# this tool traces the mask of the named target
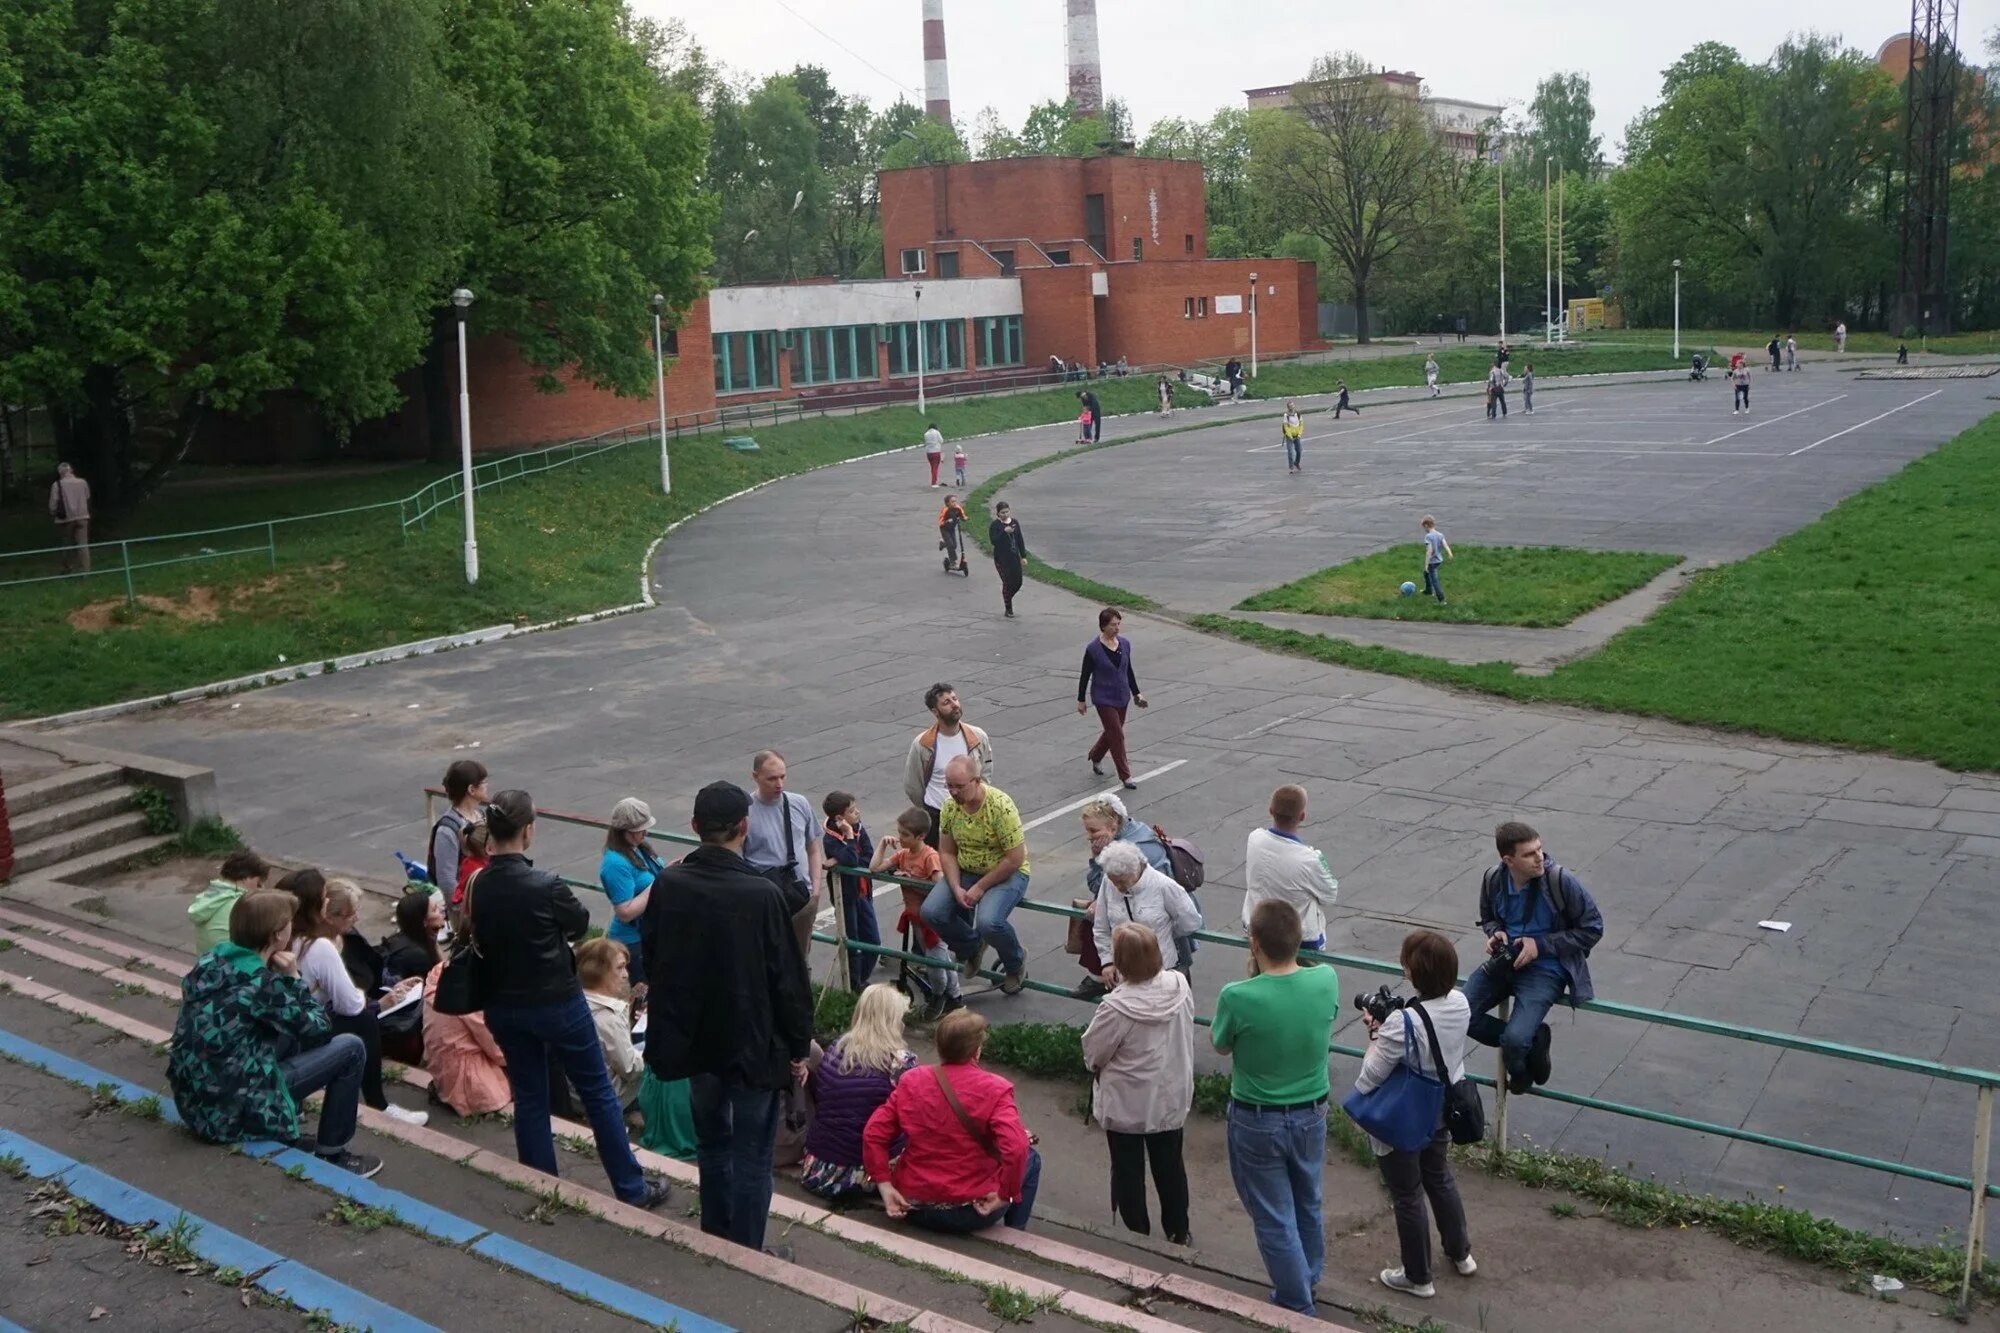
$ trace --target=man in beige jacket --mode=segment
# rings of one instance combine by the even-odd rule
[[[88,573],[91,567],[88,532],[90,489],[88,482],[75,475],[70,463],[64,462],[58,464],[57,479],[52,485],[49,498],[49,512],[55,525],[57,544],[64,549],[61,558],[63,572],[78,570]]]

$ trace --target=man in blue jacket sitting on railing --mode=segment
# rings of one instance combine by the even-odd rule
[[[1551,1072],[1551,1031],[1544,1018],[1567,987],[1573,1004],[1595,997],[1587,957],[1603,935],[1603,921],[1596,903],[1575,875],[1546,858],[1538,832],[1523,822],[1510,821],[1497,826],[1495,837],[1501,863],[1487,871],[1480,888],[1479,925],[1486,935],[1489,958],[1462,986],[1473,1015],[1467,1033],[1482,1044],[1500,1046],[1507,1073],[1508,1092],[1518,1094],[1548,1082]],[[1512,997],[1513,1009],[1504,1024],[1489,1012],[1503,999]]]

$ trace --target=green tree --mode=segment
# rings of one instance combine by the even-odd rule
[[[981,111],[975,121],[972,152],[975,158],[982,161],[1022,156],[1025,150],[1019,136],[1015,135],[1000,116],[997,108],[989,105]]]
[[[1318,236],[1346,279],[1346,287],[1356,307],[1359,340],[1369,339],[1369,315],[1378,273],[1410,239],[1433,196],[1440,152],[1417,101],[1383,82],[1360,56],[1346,52],[1317,59],[1307,79],[1294,88],[1291,110],[1258,114],[1250,122],[1251,170],[1254,183],[1290,228]]]
[[[882,170],[971,161],[966,144],[955,126],[945,124],[910,107],[915,119],[898,114],[898,107],[909,104],[901,103],[890,108],[880,138],[884,146],[879,159]]]
[[[1589,177],[1598,172],[1601,139],[1592,131],[1595,117],[1589,76],[1579,73],[1555,73],[1540,81],[1528,113],[1527,140],[1539,160],[1555,162],[1557,169],[1568,174]]]
[[[1019,137],[1023,155],[1041,155],[1071,157],[1087,157],[1100,155],[1099,143],[1108,141],[1110,137],[1108,124],[1102,116],[1076,117],[1073,102],[1065,100],[1038,103],[1030,109]]]
[[[442,13],[436,0],[338,0],[294,7],[248,0],[18,0],[0,7],[0,401],[47,402],[65,455],[78,462],[108,509],[139,499],[186,451],[205,410],[253,408],[265,393],[294,388],[337,424],[375,415],[397,405],[394,379],[421,351],[429,306],[447,289],[467,221],[485,200],[482,135],[438,69]],[[140,430],[167,422],[164,442],[141,440]]]
[[[829,185],[820,163],[821,127],[791,76],[770,76],[740,100],[733,90],[719,93],[713,107],[708,182],[721,201],[714,234],[715,278],[723,284],[786,280],[798,276],[799,262],[820,230]]]

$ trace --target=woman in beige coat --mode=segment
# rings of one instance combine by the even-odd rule
[[[1147,925],[1129,922],[1116,926],[1110,937],[1117,986],[1102,1000],[1082,1040],[1085,1061],[1095,1080],[1093,1112],[1105,1127],[1111,1160],[1112,1203],[1125,1227],[1140,1234],[1150,1234],[1145,1185],[1146,1168],[1150,1163],[1168,1241],[1190,1245],[1188,1184],[1183,1157],[1183,1131],[1193,1094],[1193,1002],[1188,980],[1179,972],[1164,968],[1159,938]]]

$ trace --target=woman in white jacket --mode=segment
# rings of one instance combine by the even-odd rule
[[[1141,1235],[1151,1234],[1144,1182],[1149,1161],[1159,1199],[1163,1228],[1170,1243],[1190,1245],[1189,1190],[1183,1156],[1183,1129],[1193,1096],[1193,1001],[1188,980],[1179,973],[1164,968],[1158,934],[1144,925],[1124,921],[1111,932],[1110,950],[1119,984],[1100,1003],[1082,1040],[1085,1063],[1094,1076],[1093,1115],[1104,1125],[1110,1153],[1112,1203],[1125,1227]]]
[[[1421,929],[1407,935],[1399,955],[1405,974],[1418,996],[1404,1011],[1394,1011],[1380,1025],[1366,1015],[1371,1038],[1355,1088],[1366,1093],[1384,1082],[1402,1061],[1413,1038],[1417,1066],[1436,1076],[1438,1065],[1419,1008],[1430,1019],[1448,1081],[1462,1079],[1470,1011],[1464,993],[1456,987],[1458,960],[1454,945],[1439,933]],[[1429,1143],[1419,1151],[1398,1151],[1372,1137],[1380,1168],[1393,1200],[1403,1264],[1380,1272],[1380,1280],[1394,1290],[1426,1299],[1435,1295],[1426,1201],[1435,1212],[1443,1250],[1462,1276],[1476,1273],[1465,1215],[1449,1162],[1450,1137],[1441,1119]]]
[[[1118,924],[1130,922],[1148,926],[1160,941],[1190,936],[1204,925],[1201,913],[1185,889],[1165,873],[1153,868],[1137,845],[1115,840],[1100,851],[1095,861],[1103,876],[1094,907],[1094,935],[1100,958],[1110,958],[1112,934]],[[1106,964],[1101,980],[1108,986],[1114,982],[1115,964]],[[1180,956],[1173,965],[1184,974],[1191,968],[1191,958]]]

